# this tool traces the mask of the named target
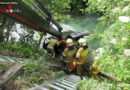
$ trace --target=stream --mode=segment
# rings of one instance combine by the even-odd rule
[[[86,30],[92,33],[93,33],[93,31],[96,27],[98,16],[94,15],[86,15],[82,16],[72,16],[73,18],[69,21],[65,22],[66,25],[70,26],[76,31],[82,31]],[[65,28],[64,26],[63,28]]]

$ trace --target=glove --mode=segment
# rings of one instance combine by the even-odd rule
[[[67,56],[64,54],[62,54],[62,58],[65,58]]]

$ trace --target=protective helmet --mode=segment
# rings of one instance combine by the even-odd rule
[[[66,41],[66,42],[68,46],[72,46],[73,44],[73,40],[70,38],[69,37]]]
[[[80,38],[78,41],[78,43],[82,46],[86,46],[87,44],[86,40],[84,38]]]

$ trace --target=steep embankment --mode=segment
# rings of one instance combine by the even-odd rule
[[[80,86],[79,89],[82,90],[118,90],[121,88],[118,86],[113,86],[116,85],[117,84],[123,86],[129,87],[130,81],[130,39],[130,1],[128,0],[89,0],[89,7],[85,10],[88,11],[90,13],[95,13],[102,12],[103,16],[99,17],[97,21],[96,29],[94,30],[95,34],[93,34],[88,37],[87,38],[88,41],[96,45],[98,45],[94,42],[96,41],[100,42],[98,44],[99,48],[96,50],[95,51],[95,61],[98,63],[99,67],[103,73],[104,72],[108,73],[113,76],[114,76],[122,81],[121,83],[117,83],[106,81],[99,83],[96,81],[92,79],[89,79],[85,78],[80,82]],[[109,83],[113,83],[114,85],[110,85]]]

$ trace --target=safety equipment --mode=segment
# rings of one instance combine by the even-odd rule
[[[74,58],[72,62],[72,70],[76,68],[76,58]]]
[[[70,38],[69,37],[66,41],[66,42],[68,46],[72,46],[73,44],[73,40]]]
[[[66,48],[63,53],[64,59],[65,64],[66,62],[66,67],[65,67],[67,71],[71,72],[72,71],[75,66],[75,62],[73,62],[73,58],[75,53],[76,53],[76,48],[74,48],[71,50],[68,48]],[[72,61],[74,65],[74,66],[72,69]]]
[[[80,60],[76,60],[77,64],[84,64],[88,55],[89,49],[90,48],[88,48],[84,50],[81,48],[77,51],[76,55],[76,59],[77,58]]]
[[[84,38],[80,38],[78,41],[81,46],[86,46],[87,44],[86,40]]]
[[[64,49],[63,56],[65,56],[66,57],[64,61],[65,62],[67,63],[72,62],[74,54],[76,53],[76,49],[75,48],[72,50],[68,50],[68,47],[66,51]]]
[[[90,68],[91,72],[92,70],[93,78],[97,79],[97,76],[99,72],[100,74],[100,70],[97,65],[95,61],[92,66]]]
[[[59,43],[56,39],[52,38],[51,37],[50,42],[47,47],[47,49],[54,57],[55,55],[55,50],[54,49],[55,45],[59,45]]]
[[[58,43],[62,44],[62,43],[66,44],[66,41],[64,40],[62,40]]]
[[[80,59],[78,60],[76,60],[77,70],[77,74],[80,75],[81,75],[82,67],[82,66],[85,62],[89,51],[89,48],[85,49],[84,50],[82,46],[81,48],[79,48],[76,54],[76,59]]]

